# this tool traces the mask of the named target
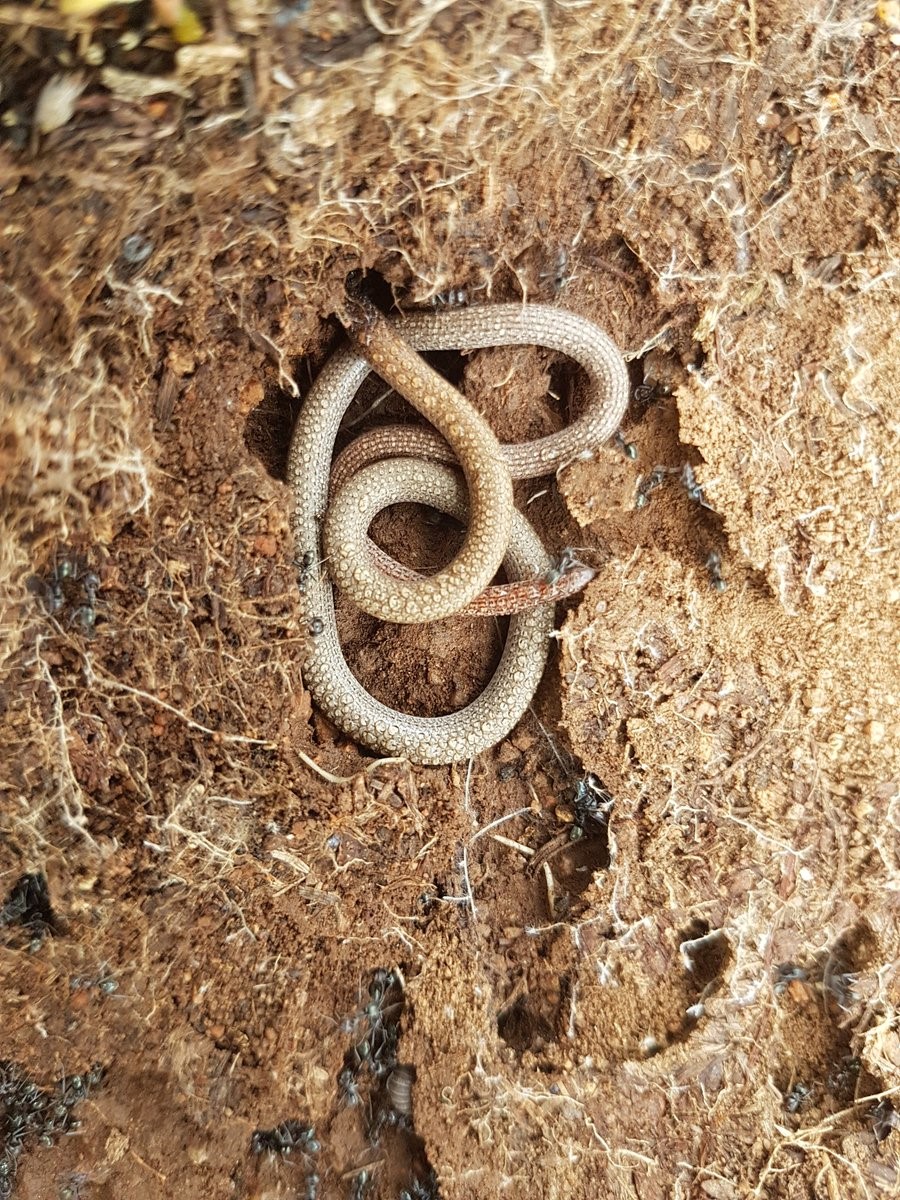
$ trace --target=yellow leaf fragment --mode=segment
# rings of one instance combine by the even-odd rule
[[[78,16],[85,17],[94,15],[115,4],[134,3],[138,0],[58,0],[58,11],[63,15]]]
[[[205,30],[197,15],[188,5],[184,5],[178,19],[171,27],[171,32],[174,40],[181,45],[187,45],[194,44],[202,40],[205,35]]]
[[[196,44],[205,37],[205,29],[193,8],[184,0],[153,0],[153,10],[156,21],[171,32],[173,39],[180,45]]]

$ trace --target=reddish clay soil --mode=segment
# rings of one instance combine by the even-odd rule
[[[178,47],[165,6],[140,3],[69,17],[52,5],[0,4],[0,1195],[25,1200],[117,1200],[125,1197],[356,1200],[879,1198],[900,1195],[900,688],[896,628],[900,589],[899,12],[896,1],[621,4],[448,0],[321,0],[280,8],[235,0],[196,8],[203,40]],[[336,317],[348,272],[362,268],[384,309],[525,299],[556,303],[598,321],[627,355],[634,388],[620,443],[516,493],[551,552],[573,545],[598,573],[585,592],[559,608],[556,644],[532,710],[505,741],[470,764],[428,769],[375,758],[317,714],[300,677],[303,648],[284,469],[292,422],[315,375],[343,335]],[[498,657],[503,629],[463,618],[421,627],[387,627],[340,604],[340,634],[353,670],[380,699],[423,715],[451,711],[477,695]],[[438,359],[505,441],[552,432],[584,401],[584,378],[561,357],[529,346]],[[412,511],[389,511],[375,526],[382,543],[415,563],[440,562],[455,534]],[[408,410],[371,378],[351,410],[354,431]]]

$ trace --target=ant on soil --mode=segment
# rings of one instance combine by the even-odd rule
[[[728,589],[728,584],[721,574],[721,569],[722,563],[721,556],[715,551],[710,551],[707,557],[705,564],[707,570],[709,574],[711,586],[718,592],[723,592]]]
[[[662,466],[655,466],[646,477],[639,480],[636,493],[635,508],[641,508],[649,504],[649,494],[662,485],[670,469]]]
[[[712,507],[705,499],[703,491],[701,486],[696,479],[693,468],[689,463],[685,463],[682,468],[680,478],[690,500],[711,511]]]
[[[824,965],[822,972],[822,985],[825,993],[831,997],[842,1011],[848,1011],[852,1006],[856,998],[854,990],[854,986],[857,980],[857,975],[848,969],[847,964],[841,960],[840,954],[836,952],[830,955]]]
[[[576,783],[571,804],[573,812],[573,822],[537,852],[530,861],[529,870],[533,871],[573,843],[593,835],[598,836],[604,833],[615,800],[593,773],[587,773]]]
[[[39,949],[45,936],[54,934],[57,929],[57,922],[51,905],[46,877],[42,871],[21,875],[10,891],[5,902],[0,907],[0,927],[15,924],[21,925],[30,936],[29,951],[34,952]]]
[[[650,494],[662,485],[668,475],[677,474],[688,497],[691,501],[710,511],[714,511],[705,498],[702,486],[698,483],[693,467],[688,463],[684,463],[681,468],[656,465],[647,476],[639,479],[636,491],[635,508],[642,508],[649,504]]]
[[[793,1114],[808,1106],[811,1101],[812,1093],[812,1088],[805,1084],[798,1082],[793,1086],[791,1090],[786,1096],[784,1100],[784,1107],[787,1112]]]
[[[346,1107],[357,1107],[361,1102],[361,1095],[356,1077],[356,1073],[352,1066],[344,1066],[338,1076],[338,1087],[341,1100]]]
[[[27,581],[28,590],[41,599],[48,614],[55,616],[68,606],[68,624],[78,625],[89,635],[93,633],[97,615],[96,603],[101,584],[100,576],[88,568],[86,559],[66,550],[62,557],[58,557],[49,576],[33,575]]]
[[[353,1182],[350,1192],[350,1200],[362,1200],[371,1188],[374,1181],[372,1176],[368,1170],[364,1168],[358,1171],[355,1176]]]
[[[428,1172],[424,1179],[415,1179],[410,1187],[401,1190],[398,1200],[439,1200],[439,1193],[437,1176],[433,1168],[429,1168]]]
[[[788,962],[779,965],[776,969],[776,975],[773,990],[777,996],[785,993],[793,981],[804,982],[809,978],[808,972],[803,968],[795,964]]]
[[[42,1146],[52,1147],[60,1135],[74,1133],[82,1123],[71,1114],[74,1106],[84,1100],[91,1089],[103,1082],[104,1068],[98,1064],[91,1067],[86,1074],[61,1078],[52,1090],[42,1090],[16,1063],[3,1059],[0,1063],[0,1109],[3,1113],[2,1134],[0,1141],[0,1200],[8,1200],[12,1193],[19,1158],[30,1139]]]
[[[373,972],[368,988],[368,995],[355,1015],[343,1025],[348,1033],[356,1030],[361,1021],[365,1023],[364,1035],[346,1051],[343,1066],[336,1079],[341,1102],[348,1107],[360,1107],[365,1099],[367,1107],[366,1136],[370,1145],[377,1146],[385,1129],[411,1129],[412,1089],[415,1075],[412,1067],[398,1063],[399,1023],[404,1004],[402,976],[399,971],[379,968]],[[360,1076],[364,1068],[371,1081],[365,1097],[360,1084]],[[357,1174],[354,1187],[366,1187]]]
[[[320,1144],[315,1137],[315,1131],[313,1125],[304,1125],[296,1120],[286,1120],[271,1130],[256,1129],[251,1136],[251,1152],[255,1154],[269,1153],[287,1155],[297,1149],[306,1154],[313,1154],[319,1152]]]
[[[577,783],[573,803],[575,818],[575,825],[573,830],[573,840],[585,835],[590,829],[592,823],[605,828],[615,799],[602,785],[597,777],[592,773],[588,773]],[[574,834],[574,829],[581,830],[578,834]]]
[[[884,1141],[894,1129],[900,1128],[900,1114],[890,1104],[886,1099],[882,1099],[879,1103],[872,1107],[870,1114],[874,1136],[877,1142]]]

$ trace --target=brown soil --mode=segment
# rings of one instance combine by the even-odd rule
[[[0,621],[0,905],[0,998],[0,1157],[22,1200],[133,1197],[437,1197],[833,1198],[900,1196],[900,882],[896,614],[900,591],[898,248],[900,17],[896,2],[653,4],[333,0],[279,9],[235,1],[198,10],[206,39],[180,49],[143,3],[73,19],[48,6],[0,5]],[[559,641],[532,712],[503,744],[469,765],[437,770],[375,760],[317,715],[305,691],[284,469],[291,419],[341,331],[334,317],[349,270],[368,269],[384,307],[523,298],[555,301],[604,324],[630,359],[635,388],[623,435],[639,456],[611,447],[520,495],[549,549],[575,544],[600,573],[560,617]],[[342,635],[355,670],[379,697],[423,714],[452,710],[476,694],[499,650],[498,631],[463,620],[397,631],[342,608]],[[551,431],[580,400],[581,376],[546,352],[527,347],[441,362],[508,441]],[[32,1080],[82,1125],[67,1135],[39,1124],[13,1156],[14,1077]],[[384,1084],[362,1059],[368,1052],[415,1068],[410,1116],[391,1125]],[[439,555],[448,531],[393,513],[380,520],[384,543]],[[288,1154],[252,1136],[291,1120],[316,1129]],[[18,904],[24,873],[46,875],[52,912]],[[370,986],[377,970],[400,972],[369,1016]],[[98,1063],[105,1077],[75,1098],[70,1078]],[[49,111],[48,81],[80,79]],[[353,415],[381,394],[374,380]]]

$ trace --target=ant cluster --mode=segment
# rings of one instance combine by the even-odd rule
[[[840,950],[836,950],[823,962],[811,970],[790,961],[779,964],[774,970],[773,991],[779,997],[785,995],[794,983],[813,985],[846,1012],[854,1000],[853,986],[856,978],[842,957]],[[845,1055],[832,1065],[824,1082],[824,1090],[844,1103],[858,1102],[860,1086],[863,1062],[857,1055]],[[877,1142],[883,1141],[896,1129],[900,1128],[900,1113],[895,1110],[886,1097],[882,1098],[868,1109],[868,1117]],[[802,1082],[795,1083],[784,1096],[783,1105],[788,1113],[795,1114],[811,1104],[821,1090],[821,1086]]]
[[[824,1090],[844,1102],[850,1102],[854,1097],[860,1073],[861,1061],[854,1057],[845,1057],[828,1074]],[[877,1142],[884,1141],[896,1129],[900,1128],[900,1115],[885,1097],[867,1108],[868,1121]],[[783,1097],[783,1108],[790,1114],[797,1114],[820,1099],[823,1090],[820,1084],[797,1081]]]
[[[439,1194],[437,1177],[433,1169],[429,1168],[428,1172],[424,1179],[414,1181],[410,1188],[401,1190],[398,1200],[438,1200]]]
[[[250,1149],[253,1154],[259,1155],[264,1153],[287,1156],[299,1151],[306,1161],[322,1149],[312,1125],[304,1125],[299,1120],[287,1120],[268,1130],[258,1129],[254,1131],[251,1137]],[[314,1169],[307,1169],[305,1200],[316,1200],[320,1179],[318,1171]]]
[[[359,1030],[363,1034],[347,1051],[337,1081],[341,1101],[349,1107],[360,1107],[365,1103],[367,1112],[366,1137],[370,1146],[377,1147],[386,1129],[412,1130],[412,1089],[415,1079],[415,1069],[398,1061],[400,1019],[405,1003],[402,977],[398,971],[377,969],[370,980],[367,999],[349,1025],[350,1030]],[[400,1193],[400,1200],[438,1200],[437,1179],[432,1169],[424,1179],[416,1179]],[[366,1168],[355,1173],[350,1200],[362,1200],[374,1182],[372,1173]]]
[[[782,996],[794,982],[807,983],[813,985],[845,1011],[849,1010],[855,999],[854,986],[857,977],[841,959],[840,954],[834,953],[813,968],[808,969],[794,963],[788,962],[780,964],[775,968],[773,986],[774,995]]]
[[[576,784],[572,805],[574,813],[574,823],[570,835],[572,841],[589,835],[591,831],[597,832],[606,828],[615,800],[593,773],[587,773]]]
[[[593,773],[586,773],[575,784],[570,801],[573,820],[563,830],[538,850],[531,859],[529,870],[536,871],[538,867],[547,865],[549,861],[575,843],[595,839],[605,846],[608,838],[608,822],[615,800]],[[555,900],[552,893],[547,896],[551,915],[555,910]]]
[[[366,996],[355,1014],[343,1024],[344,1031],[354,1034],[356,1039],[347,1051],[337,1081],[341,1103],[364,1113],[365,1139],[374,1149],[387,1129],[412,1131],[412,1088],[415,1076],[413,1067],[398,1062],[400,1019],[404,1006],[403,981],[399,971],[379,969],[372,974]],[[253,1132],[250,1143],[251,1153],[285,1156],[301,1155],[306,1168],[304,1200],[317,1200],[321,1180],[320,1169],[315,1159],[321,1148],[313,1125],[287,1119],[272,1129],[258,1129]],[[430,1168],[424,1177],[414,1179],[410,1185],[399,1193],[398,1200],[439,1200],[436,1174]],[[375,1185],[375,1173],[371,1167],[362,1167],[352,1173],[348,1200],[365,1200]]]
[[[321,1147],[315,1136],[314,1126],[304,1125],[295,1120],[288,1120],[269,1130],[256,1129],[251,1138],[251,1152],[257,1154],[267,1153],[280,1154],[289,1154],[297,1149],[309,1153],[316,1153]]]
[[[398,1200],[439,1200],[439,1193],[437,1176],[433,1168],[429,1168],[424,1178],[417,1178],[413,1180],[409,1187],[401,1189],[398,1195]],[[369,1193],[374,1182],[374,1176],[368,1169],[361,1169],[355,1176],[350,1195],[350,1200],[363,1200]]]
[[[98,975],[85,977],[81,976],[71,976],[69,982],[69,986],[72,992],[85,991],[97,987],[103,996],[108,996],[113,994],[117,991],[119,986],[117,980],[110,975],[108,967],[104,964]]]
[[[678,475],[681,484],[689,500],[707,510],[714,511],[706,499],[701,485],[697,480],[693,467],[688,463],[684,463],[681,468],[656,465],[646,476],[639,478],[636,490],[635,509],[645,508],[650,502],[650,494],[661,486],[670,475]],[[724,592],[728,587],[727,581],[722,574],[722,559],[717,551],[711,550],[706,559],[705,564],[711,587],[718,592]]]
[[[398,972],[379,969],[374,972],[368,988],[368,998],[350,1027],[364,1023],[363,1035],[345,1054],[343,1067],[337,1079],[341,1099],[352,1108],[362,1103],[361,1077],[369,1077],[369,1104],[371,1115],[368,1128],[368,1141],[376,1146],[383,1128],[393,1127],[408,1128],[410,1124],[413,1070],[398,1063],[399,1023],[404,1004],[402,981]]]
[[[29,948],[33,953],[39,949],[45,936],[56,931],[56,921],[50,902],[47,880],[42,872],[23,874],[14,884],[0,910],[0,926],[17,925],[22,926],[30,938]]]
[[[89,635],[93,633],[97,617],[96,603],[101,584],[99,576],[89,568],[85,560],[77,555],[67,553],[58,559],[48,576],[34,575],[30,577],[27,584],[29,591],[40,598],[50,616],[62,616],[64,609],[69,625],[78,626]]]
[[[98,1065],[92,1066],[86,1074],[66,1077],[57,1082],[52,1090],[43,1090],[14,1062],[3,1059],[0,1063],[0,1200],[7,1200],[11,1197],[19,1159],[30,1140],[49,1148],[59,1136],[77,1131],[81,1124],[72,1114],[73,1107],[85,1099],[90,1090],[102,1083],[104,1069]]]
[[[697,480],[693,467],[687,462],[680,467],[654,466],[648,474],[639,478],[636,490],[635,508],[645,508],[650,502],[650,494],[661,486],[669,476],[676,475],[690,500],[704,508],[712,511],[712,506],[707,502],[702,487]]]

